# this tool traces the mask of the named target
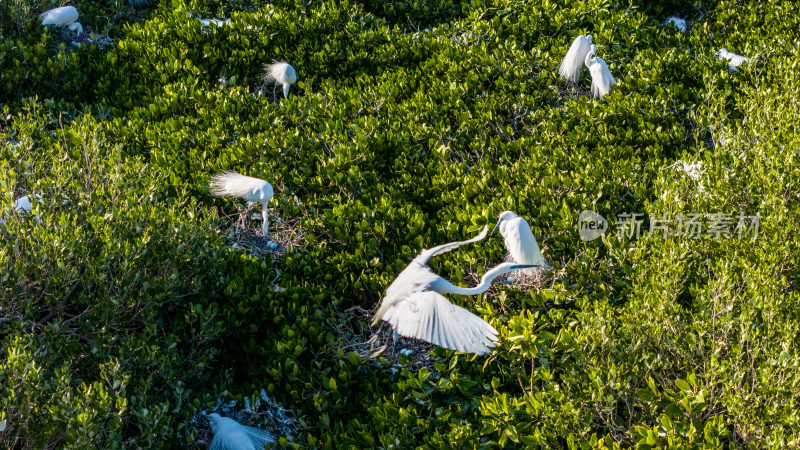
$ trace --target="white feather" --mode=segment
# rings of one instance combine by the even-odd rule
[[[292,66],[285,62],[277,62],[265,66],[266,71],[265,75],[265,79],[274,81],[275,83],[283,86],[284,97],[288,97],[289,89],[291,85],[296,83],[298,78],[297,73]]]
[[[717,54],[719,60],[725,59],[729,61],[728,62],[729,71],[734,72],[738,72],[738,67],[745,62],[749,62],[749,58],[744,56],[729,52],[726,48],[722,48]]]
[[[481,355],[489,352],[497,340],[498,332],[481,318],[461,307],[453,304],[439,293],[430,291],[414,292],[406,297],[404,301],[387,311],[383,319],[389,323],[397,333],[403,336],[423,340],[444,348]]]
[[[212,450],[261,450],[268,444],[276,442],[275,436],[263,430],[242,425],[231,418],[223,417],[215,413],[213,413],[208,416],[214,437],[209,447]]]
[[[512,261],[518,264],[535,265],[548,269],[552,269],[552,266],[547,262],[542,253],[527,221],[510,211],[504,211],[499,217],[498,227],[500,232],[504,239],[505,245],[508,251]],[[527,268],[520,271],[526,275],[534,274],[535,268]]]
[[[687,28],[685,20],[674,16],[670,16],[665,20],[664,24],[667,25],[671,24],[675,26],[680,32],[685,33]]]
[[[559,70],[561,76],[568,81],[576,83],[580,80],[580,73],[586,56],[589,52],[592,44],[592,39],[591,35],[584,36],[580,35],[575,38],[561,64]]]
[[[78,12],[76,8],[72,6],[65,6],[63,7],[55,8],[40,14],[39,18],[41,19],[42,25],[46,26],[69,27],[70,30],[75,31],[79,36],[83,30],[81,24],[77,22],[78,16]]]
[[[210,181],[210,192],[216,196],[227,196],[238,197],[250,202],[262,203],[262,232],[267,239],[268,235],[268,203],[273,197],[273,189],[270,183],[260,179],[242,175],[235,172],[226,172],[213,176]]]
[[[210,182],[211,193],[216,196],[229,196],[242,198],[247,201],[265,203],[273,198],[273,189],[270,183],[260,179],[242,175],[235,172],[223,172],[223,173],[213,176]]]
[[[589,69],[592,79],[592,93],[595,98],[601,99],[610,92],[612,85],[617,84],[605,61],[601,58],[596,56],[597,47],[593,44],[590,52],[586,55],[585,64]]]

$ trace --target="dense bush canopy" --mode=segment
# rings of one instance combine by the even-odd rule
[[[795,2],[671,2],[526,0],[249,0],[75,1],[86,36],[39,26],[34,17],[58,1],[0,3],[0,210],[9,212],[16,197],[36,193],[33,216],[9,214],[0,228],[0,444],[30,448],[202,447],[194,416],[221,401],[242,400],[263,390],[300,419],[301,431],[280,441],[280,446],[337,447],[751,447],[788,448],[800,445],[800,134],[800,20]],[[501,345],[487,358],[434,349],[428,364],[369,356],[358,347],[369,337],[368,314],[393,278],[421,248],[472,236],[508,208],[526,218],[554,269],[533,286],[501,284],[479,297],[453,297],[501,331]],[[226,169],[269,180],[275,189],[274,213],[303,235],[282,254],[254,255],[231,246],[226,226],[243,205],[209,195],[208,177]],[[590,99],[586,72],[577,88],[558,79],[557,66],[576,35],[590,33],[619,83],[602,102]],[[730,235],[627,235],[616,223],[621,214],[643,214],[643,232],[659,217],[724,216],[732,220]],[[505,257],[501,238],[496,237],[431,260],[435,273],[466,285]],[[264,63],[288,60],[301,77],[288,99],[276,99],[261,77]],[[582,241],[577,218],[584,209],[606,216],[612,228],[601,240]],[[714,54],[722,47],[752,59],[734,74]],[[735,232],[739,216],[759,216],[758,235]],[[686,34],[661,23],[672,14],[690,21]],[[703,162],[697,177],[684,173],[680,162]],[[203,27],[200,18],[230,19],[230,23]]]

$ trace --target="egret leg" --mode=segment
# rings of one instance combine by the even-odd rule
[[[277,84],[278,83],[274,84],[273,89],[273,98],[277,96],[276,95]]]
[[[399,338],[399,334],[394,330],[393,331],[392,337],[393,341],[392,353],[394,354],[396,350],[396,345]]]
[[[283,84],[283,88],[284,98],[287,98],[289,93],[290,85],[288,84]]]
[[[262,217],[263,221],[262,228],[262,232],[266,240],[268,237],[268,210],[266,204],[262,204]]]

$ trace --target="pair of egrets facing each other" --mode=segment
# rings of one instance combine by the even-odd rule
[[[495,279],[505,273],[520,270],[532,270],[537,267],[549,268],[540,251],[526,221],[510,211],[500,214],[499,222],[495,229],[499,228],[514,262],[505,262],[493,268],[483,275],[479,284],[471,289],[457,286],[431,271],[428,262],[431,258],[453,250],[461,246],[482,240],[488,235],[488,227],[484,227],[481,233],[469,240],[448,243],[424,250],[401,272],[387,289],[384,297],[373,319],[372,326],[376,325],[382,320],[390,324],[398,335],[422,340],[448,349],[482,355],[490,352],[498,340],[498,331],[481,318],[462,307],[453,304],[445,298],[445,294],[476,295],[487,291]]]

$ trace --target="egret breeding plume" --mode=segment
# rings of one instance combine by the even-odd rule
[[[559,69],[559,73],[564,79],[573,83],[577,83],[580,78],[580,73],[586,57],[590,50],[592,45],[592,39],[591,35],[579,35],[573,42],[562,62]]]
[[[527,221],[511,211],[505,211],[498,217],[498,222],[492,231],[492,233],[499,228],[500,233],[504,239],[505,245],[513,262],[517,264],[531,265],[551,269],[553,268],[545,259],[541,252],[537,242]],[[533,268],[528,268],[521,271],[524,275],[531,275],[535,272]]]
[[[665,20],[664,25],[668,25],[673,24],[681,33],[685,33],[687,28],[686,21],[682,19],[675,16],[670,16]]]
[[[483,276],[479,285],[473,288],[458,287],[432,272],[426,263],[430,258],[455,249],[463,245],[476,242],[486,237],[489,228],[485,227],[480,234],[469,240],[444,244],[421,252],[397,277],[387,289],[384,297],[373,319],[372,326],[383,320],[390,324],[398,335],[420,339],[445,348],[482,355],[489,352],[497,340],[497,330],[475,314],[448,301],[442,294],[477,295],[488,290],[493,280],[502,274],[531,266],[512,263],[504,263],[492,269]]]
[[[247,176],[234,172],[223,172],[212,177],[210,183],[210,190],[213,195],[218,196],[228,196],[241,198],[250,204],[255,203],[261,203],[262,207],[262,216],[263,220],[262,231],[266,239],[268,236],[268,203],[273,197],[273,189],[270,183],[260,179]]]
[[[745,62],[748,62],[750,59],[744,56],[729,52],[726,48],[722,48],[717,54],[718,61],[724,59],[728,60],[728,65],[729,71],[734,72],[738,72],[738,67]]]
[[[77,36],[80,36],[83,30],[82,25],[77,21],[78,17],[78,12],[76,8],[72,6],[64,6],[47,11],[39,15],[43,26],[53,26],[60,27],[67,26],[72,31],[76,32]]]
[[[208,417],[214,437],[209,447],[212,450],[263,450],[266,445],[277,442],[275,436],[268,432],[256,428],[245,426],[230,418],[223,417],[216,413],[211,413]]]
[[[274,81],[275,85],[281,84],[283,87],[284,98],[288,97],[289,90],[291,85],[296,83],[298,78],[297,73],[292,66],[285,62],[275,62],[272,64],[265,65],[265,81]]]
[[[590,52],[586,55],[584,63],[589,70],[592,77],[592,92],[594,97],[601,99],[610,92],[612,85],[616,84],[616,81],[612,75],[605,61],[601,58],[596,56],[597,46],[592,43]]]

